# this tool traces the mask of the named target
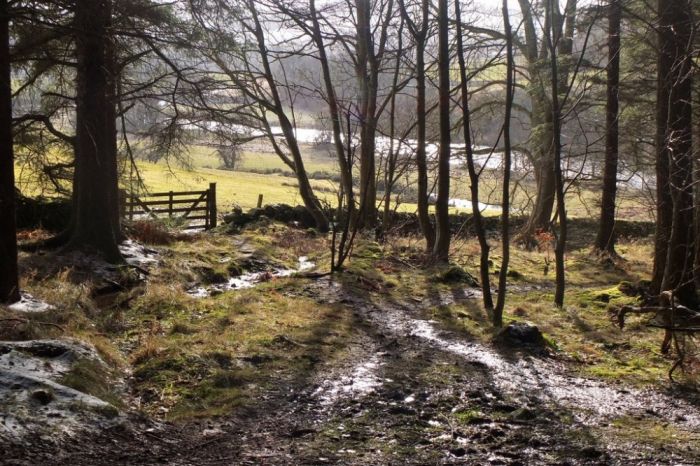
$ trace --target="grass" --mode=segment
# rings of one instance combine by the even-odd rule
[[[125,337],[137,345],[131,355],[137,391],[154,396],[145,409],[155,413],[167,412],[170,419],[214,416],[224,414],[246,403],[262,387],[270,387],[279,383],[280,374],[289,378],[300,377],[334,347],[341,347],[343,338],[350,330],[348,313],[337,307],[320,305],[309,299],[290,296],[297,284],[284,280],[263,284],[260,288],[198,300],[189,297],[180,291],[171,292],[164,287],[151,287],[126,316],[133,330]],[[155,330],[149,327],[148,322],[158,322]]]
[[[294,266],[300,256],[308,256],[323,272],[329,268],[328,237],[267,221],[247,227],[237,236],[216,232],[186,238],[175,236],[159,247],[162,264],[150,272],[149,282],[105,299],[92,295],[98,284],[84,265],[52,257],[22,254],[23,289],[56,306],[56,311],[28,316],[30,323],[0,328],[0,339],[17,339],[72,337],[92,343],[114,372],[129,368],[134,374],[135,393],[141,398],[143,411],[172,419],[217,416],[245,407],[262,392],[308,376],[317,364],[341,356],[355,324],[350,308],[318,301],[306,288],[311,282],[298,278],[276,279],[254,288],[196,300],[185,292],[193,284],[220,281],[249,267],[251,259],[286,267]],[[661,334],[632,319],[623,332],[610,322],[608,308],[634,302],[617,284],[648,278],[652,245],[641,238],[621,242],[618,249],[626,260],[616,264],[599,262],[586,247],[568,251],[566,308],[560,310],[553,306],[553,272],[543,273],[550,252],[513,249],[505,321],[524,320],[536,324],[565,359],[581,363],[571,366],[585,375],[640,385],[667,385],[666,373],[672,362],[659,352]],[[432,267],[424,260],[422,239],[409,235],[379,243],[360,235],[346,270],[339,278],[360,293],[378,293],[409,304],[445,296],[464,297],[468,274],[478,278],[478,243],[472,238],[453,241],[453,267]],[[458,300],[458,304],[436,304],[426,309],[426,314],[467,337],[489,341],[493,335],[489,316],[478,300]],[[85,367],[70,376],[67,382],[109,399],[109,376]],[[495,280],[501,253],[497,240],[492,240],[492,273]],[[9,310],[0,308],[0,318],[13,316]],[[125,272],[120,280],[131,283],[132,278]],[[58,324],[63,330],[39,322]],[[158,239],[149,230],[146,237]]]
[[[622,440],[630,447],[645,450],[651,452],[655,449],[661,449],[680,454],[686,457],[690,454],[697,458],[700,457],[700,433],[679,429],[671,423],[656,421],[652,419],[643,419],[627,416],[615,419],[610,425],[600,426],[596,429],[596,435],[602,438],[613,436]]]
[[[247,210],[256,206],[259,194],[263,194],[265,204],[285,203],[294,205],[302,203],[298,191],[296,178],[273,172],[278,170],[285,174],[292,172],[265,143],[257,142],[243,146],[241,162],[235,171],[222,170],[214,149],[203,145],[192,144],[186,157],[186,168],[175,162],[171,164],[164,161],[153,163],[138,159],[136,164],[148,190],[154,192],[177,190],[203,190],[212,182],[217,183],[217,199],[219,212],[228,212],[235,204]],[[571,186],[567,193],[567,212],[571,218],[589,217],[598,211],[599,186],[591,183],[581,183]],[[308,144],[301,144],[307,173],[338,174],[337,161],[327,150]],[[621,189],[619,195],[619,214],[629,220],[649,220],[649,212],[643,201],[643,195],[633,190]],[[501,172],[485,170],[482,175],[480,201],[489,204],[499,204],[501,195]],[[44,193],[37,181],[37,174],[29,166],[15,165],[18,184],[24,194],[32,196]],[[520,180],[514,194],[512,205],[514,213],[527,212],[535,189],[533,181]],[[450,198],[470,199],[470,182],[465,169],[453,169]],[[311,183],[320,199],[332,206],[337,202],[337,183],[328,180],[312,179]],[[398,208],[399,212],[416,212],[416,204],[402,201]],[[415,186],[416,174],[409,173],[399,182]],[[451,208],[451,213],[468,212],[471,210]],[[51,158],[58,161],[66,158],[55,153]],[[497,210],[488,210],[484,215],[498,215]]]
[[[659,352],[663,335],[659,331],[646,327],[641,319],[633,319],[623,331],[612,323],[609,312],[611,308],[636,302],[636,298],[625,295],[617,285],[646,279],[651,269],[651,245],[639,239],[621,243],[618,249],[625,257],[625,261],[615,265],[599,261],[587,247],[569,251],[566,262],[567,272],[567,292],[564,310],[553,306],[553,270],[544,275],[544,266],[551,253],[546,251],[527,251],[514,249],[512,253],[509,284],[504,321],[528,321],[538,326],[549,343],[568,358],[580,362],[577,369],[585,375],[630,383],[639,386],[667,384],[667,373],[673,360]],[[384,250],[384,257],[393,257],[397,264],[385,280],[394,280],[397,285],[390,293],[398,299],[409,296],[422,300],[429,298],[440,301],[442,296],[463,296],[466,285],[435,279],[445,275],[445,268],[420,268],[421,243],[418,239],[403,238]],[[478,299],[450,304],[435,305],[430,312],[430,317],[442,321],[445,327],[488,342],[494,335],[489,316]],[[453,245],[452,257],[455,265],[478,277],[478,244],[474,239],[456,241]],[[493,283],[497,278],[500,250],[499,245],[493,240],[491,257],[494,264],[490,268]],[[363,264],[365,268],[380,267],[381,259],[371,264]],[[407,269],[406,263],[416,264],[415,270]]]
[[[137,390],[145,400],[144,409],[153,414],[164,414],[170,419],[217,416],[245,406],[258,392],[304,375],[319,361],[342,349],[344,340],[351,331],[351,315],[346,309],[333,305],[323,305],[298,293],[299,282],[292,279],[274,280],[252,289],[201,299],[192,298],[184,292],[184,286],[172,286],[197,280],[206,274],[203,269],[225,271],[230,263],[240,260],[238,249],[241,243],[234,244],[228,236],[211,236],[192,242],[176,242],[170,247],[163,267],[154,273],[144,294],[138,298],[124,316],[128,330],[120,336],[123,345],[132,349],[128,358],[133,367]],[[252,244],[260,251],[255,256],[262,260],[275,260],[281,263],[296,261],[297,254],[313,255],[303,231],[295,241],[295,233],[282,226],[268,227],[266,235],[244,233],[242,242]]]

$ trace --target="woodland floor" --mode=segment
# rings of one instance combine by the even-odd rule
[[[503,347],[490,342],[487,315],[481,310],[479,289],[466,283],[437,284],[425,273],[413,272],[411,244],[386,249],[366,240],[347,273],[337,278],[300,276],[275,278],[247,290],[218,292],[198,300],[183,293],[193,284],[182,285],[176,302],[158,296],[158,317],[145,299],[156,288],[131,294],[115,322],[99,325],[95,334],[111,343],[116,360],[126,388],[120,389],[125,401],[119,421],[108,427],[80,429],[68,436],[34,435],[6,441],[0,463],[18,465],[68,464],[73,465],[132,464],[213,465],[341,464],[346,465],[516,464],[700,464],[700,399],[696,388],[668,383],[664,373],[672,361],[662,358],[650,345],[662,336],[639,325],[626,335],[605,322],[606,304],[623,299],[611,278],[634,279],[647,264],[635,259],[609,276],[584,267],[587,273],[575,272],[590,254],[583,250],[569,254],[573,281],[568,312],[549,309],[550,285],[537,270],[544,253],[514,260],[520,276],[512,285],[513,302],[508,309],[509,318],[535,321],[555,349]],[[194,240],[181,247],[155,247],[164,261],[153,269],[173,267],[173,253],[180,260],[202,247],[237,250],[234,260],[248,270],[254,262],[261,271],[270,257],[290,261],[303,252],[319,265],[326,259],[318,239],[305,239],[283,226],[270,226],[235,236],[222,235],[216,240]],[[189,368],[163,369],[177,361],[173,355],[212,354],[211,328],[222,328],[220,336],[213,336],[219,356],[225,347],[235,364],[225,372],[236,381],[197,392],[191,387],[204,385],[211,372],[186,380]],[[24,269],[36,270],[33,285],[51,274],[43,258],[24,256]],[[268,319],[249,309],[276,310],[263,338],[252,333],[253,325]],[[151,280],[172,286],[176,271],[151,271]],[[469,245],[463,246],[465,269],[472,263]],[[143,330],[149,324],[152,340],[144,341]],[[207,396],[208,405],[196,404],[199,398]],[[637,243],[627,243],[631,255]],[[172,395],[165,396],[165,386],[171,387]]]

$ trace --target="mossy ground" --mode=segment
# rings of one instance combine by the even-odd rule
[[[22,256],[23,288],[56,306],[54,311],[24,316],[28,321],[12,327],[0,326],[0,338],[13,339],[74,337],[94,344],[110,368],[79,364],[62,382],[108,401],[126,411],[139,410],[151,418],[164,419],[173,438],[193,449],[188,457],[219,461],[218,454],[239,459],[269,443],[277,461],[290,457],[313,465],[321,458],[340,464],[378,464],[395,463],[436,464],[466,458],[533,458],[551,465],[576,457],[574,464],[588,464],[589,456],[605,460],[605,454],[638,458],[637,448],[648,449],[650,459],[675,455],[696,459],[698,452],[683,449],[696,439],[691,431],[668,423],[669,416],[614,416],[591,428],[578,421],[579,410],[541,400],[533,405],[498,389],[494,368],[428,344],[402,327],[394,334],[385,321],[394,308],[410,313],[410,319],[434,319],[430,325],[457,344],[490,343],[494,333],[472,281],[478,275],[478,245],[474,239],[455,239],[450,266],[431,265],[419,236],[390,236],[384,243],[360,235],[344,271],[331,279],[296,276],[267,280],[252,287],[195,299],[187,290],[261,268],[295,267],[301,255],[316,263],[318,272],[328,272],[330,260],[329,237],[263,219],[233,234],[224,226],[213,232],[171,239],[166,245],[154,245],[160,261],[140,283],[127,267],[118,273],[124,289],[97,294],[105,285],[79,262],[54,254]],[[625,260],[613,263],[598,260],[587,247],[574,244],[566,257],[569,282],[564,310],[553,307],[553,272],[544,270],[550,252],[513,249],[505,320],[525,320],[538,325],[556,352],[556,365],[591,378],[602,378],[621,387],[632,384],[666,390],[670,383],[665,375],[673,360],[659,354],[661,334],[632,318],[623,332],[610,321],[607,308],[634,302],[636,297],[627,295],[633,283],[648,276],[651,247],[646,239],[624,240],[618,248]],[[356,367],[373,358],[380,386],[374,391],[325,405],[314,393],[325,384],[354,377]],[[136,460],[154,448],[154,439],[137,432],[128,453]],[[497,240],[491,240],[494,279],[501,260]],[[110,433],[97,441],[103,452],[115,450]],[[222,426],[221,437],[204,437],[203,426]],[[162,457],[173,458],[170,442],[158,444]],[[87,443],[78,440],[72,448],[82,456]],[[16,316],[7,309],[0,309],[0,318]],[[112,383],[121,374],[125,389]],[[213,447],[212,452],[198,450],[201,443]],[[92,464],[94,458],[87,456],[81,464]]]
[[[132,373],[131,396],[144,411],[174,419],[217,416],[244,407],[271,386],[308,376],[319,362],[326,362],[341,354],[353,331],[353,317],[346,307],[322,302],[305,288],[309,280],[290,277],[261,284],[255,287],[196,300],[185,291],[194,284],[214,282],[245,271],[253,256],[257,262],[292,267],[300,256],[308,256],[322,272],[330,266],[329,238],[272,222],[260,222],[234,237],[222,231],[179,239],[166,246],[156,246],[162,262],[152,270],[147,282],[103,299],[93,297],[92,283],[78,266],[59,266],[49,257],[23,256],[23,288],[56,306],[56,311],[27,316],[28,322],[2,329],[2,338],[19,339],[71,336],[93,343],[113,369]],[[567,292],[565,309],[553,307],[552,272],[544,270],[551,252],[513,249],[505,321],[525,320],[536,324],[563,356],[578,363],[572,367],[587,375],[642,385],[664,385],[671,360],[660,353],[660,333],[633,319],[623,332],[610,322],[608,308],[636,301],[623,293],[617,284],[647,279],[650,268],[651,242],[637,239],[621,242],[618,248],[624,259],[616,263],[602,262],[586,247],[570,250],[567,256]],[[398,301],[412,303],[453,330],[487,342],[493,335],[490,319],[478,299],[467,299],[475,289],[463,280],[467,275],[478,277],[478,244],[472,239],[454,241],[452,269],[427,264],[419,237],[390,237],[384,244],[360,237],[344,272],[337,279],[361,293],[378,292]],[[493,240],[491,273],[495,281],[500,259],[499,245]],[[96,381],[96,395],[113,400],[113,395]],[[458,269],[468,273],[446,281]],[[14,315],[5,309],[0,317]],[[57,324],[63,330],[39,322]]]

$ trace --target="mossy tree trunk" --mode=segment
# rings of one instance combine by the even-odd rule
[[[537,33],[532,1],[527,0],[518,0],[523,18],[525,41],[520,47],[527,62],[531,108],[529,145],[531,146],[532,160],[536,184],[536,194],[533,207],[527,222],[519,233],[519,241],[529,247],[536,246],[535,236],[539,230],[547,231],[551,229],[552,215],[557,194],[555,169],[554,126],[562,123],[552,121],[550,87],[551,89],[551,69],[549,48],[544,37],[546,31],[541,35]],[[558,79],[557,87],[560,94],[566,93],[572,64],[573,40],[577,10],[577,0],[567,0],[563,15],[558,2],[548,3],[542,27],[544,31],[550,30],[554,40],[555,56],[557,61]]]

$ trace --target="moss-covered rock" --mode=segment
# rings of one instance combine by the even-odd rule
[[[478,281],[468,272],[462,268],[456,265],[452,265],[447,268],[440,271],[435,275],[434,280],[439,283],[452,284],[458,284],[456,283],[465,284],[474,287],[478,287],[479,285]]]

